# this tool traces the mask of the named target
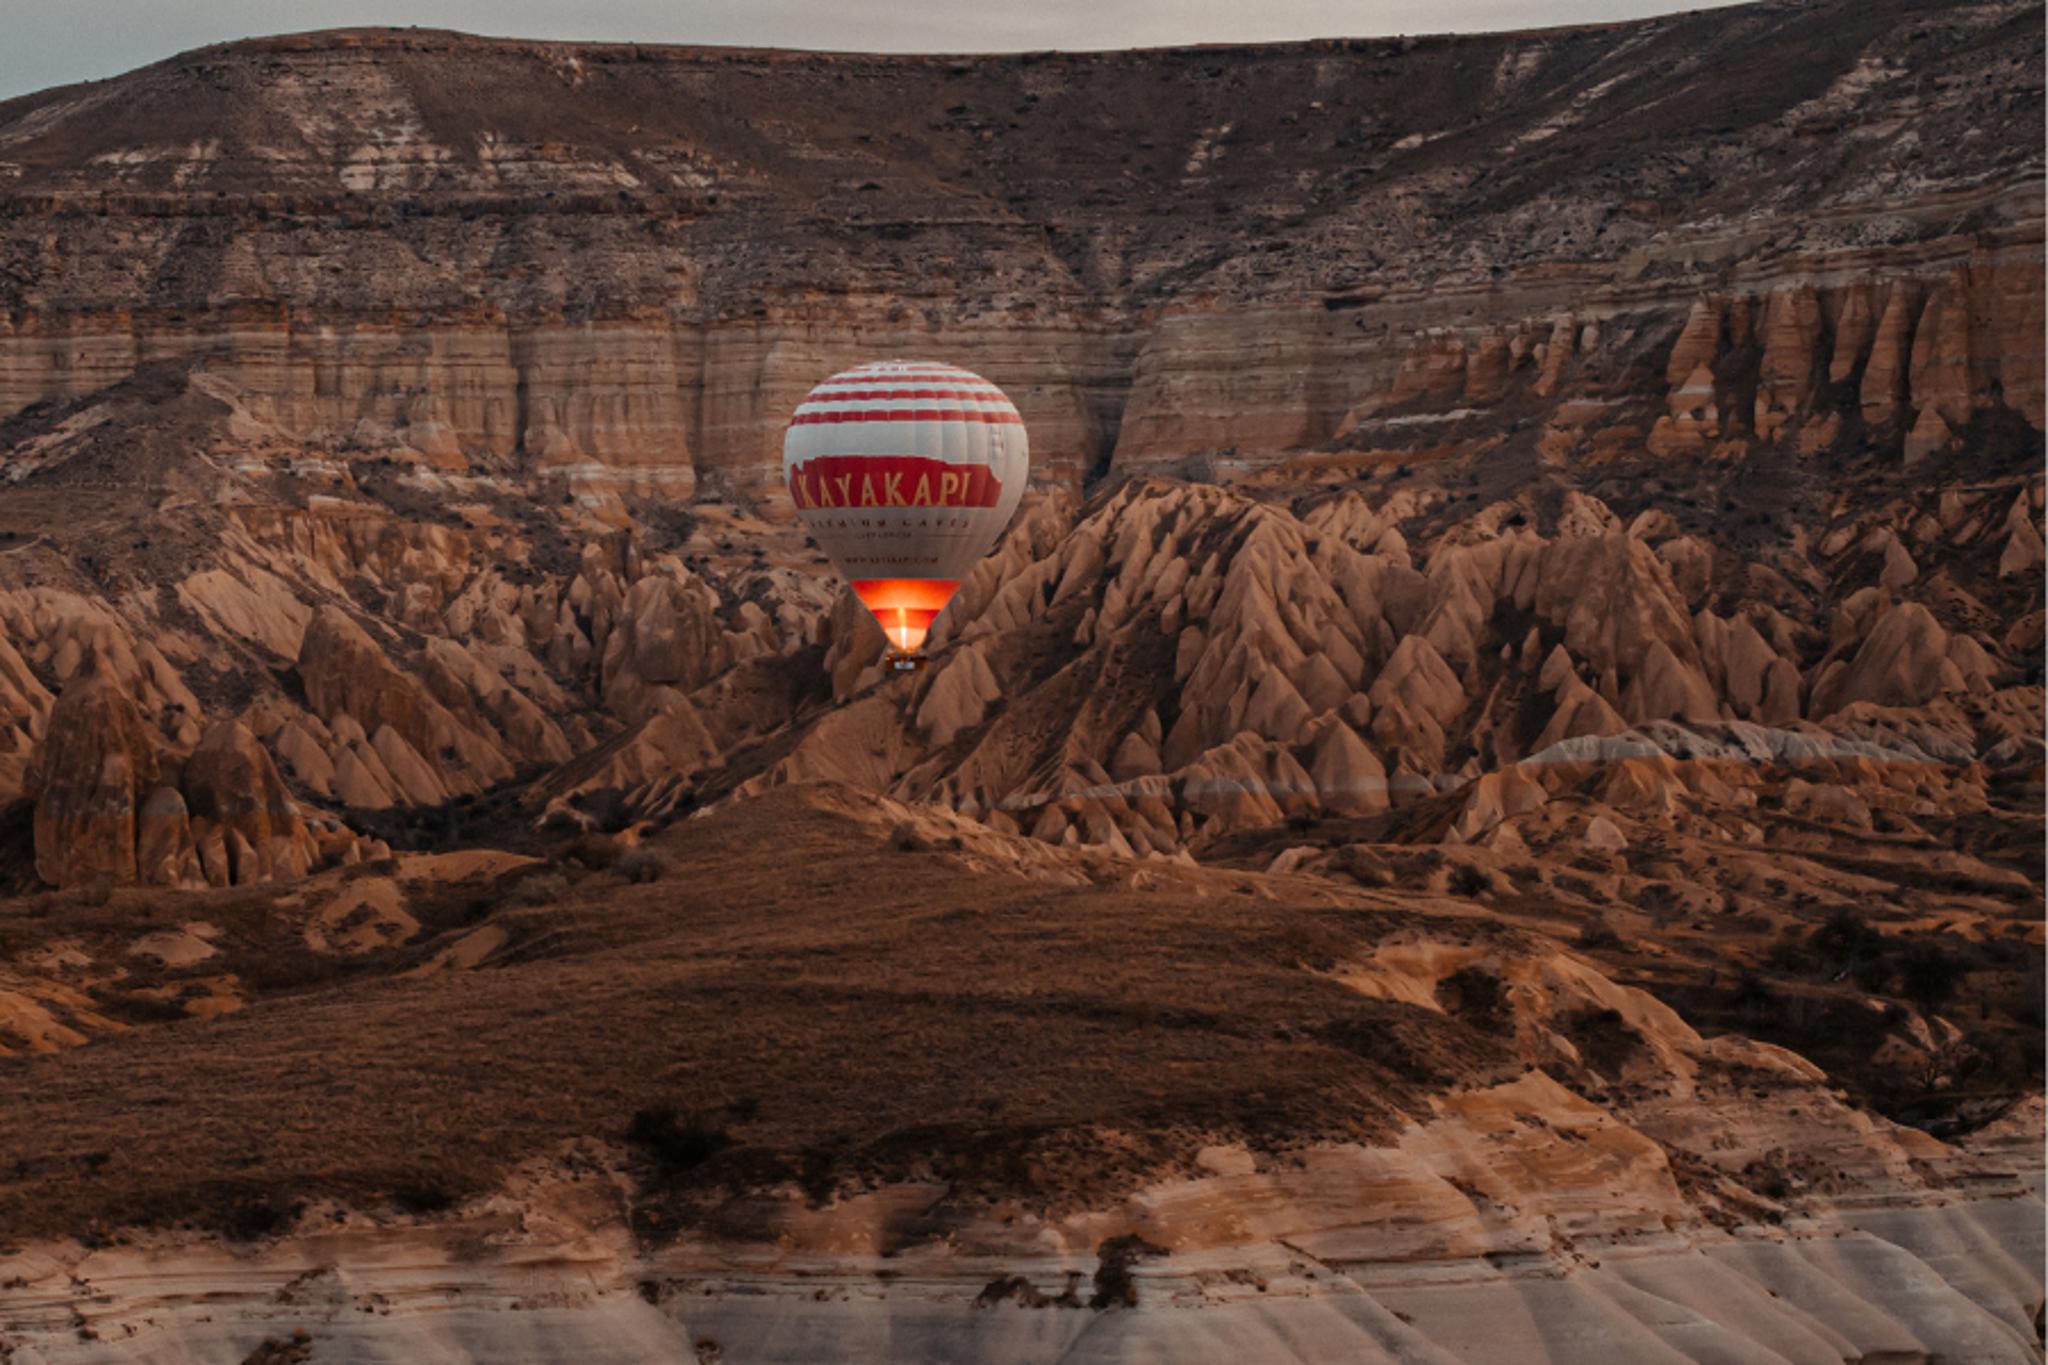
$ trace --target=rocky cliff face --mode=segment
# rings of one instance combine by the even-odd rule
[[[1981,409],[2041,419],[2038,12],[2027,5],[1774,7],[1540,34],[1080,56],[873,58],[494,42],[412,31],[321,34],[202,50],[113,81],[23,98],[0,108],[0,412],[84,396],[154,360],[201,367],[282,443],[388,454],[440,470],[516,470],[590,492],[768,498],[783,418],[817,375],[854,358],[901,351],[950,355],[1007,385],[1031,424],[1044,478],[1072,485],[1101,468],[1155,468],[1198,456],[1261,462],[1342,437],[1385,442],[1384,416],[1499,406],[1523,385],[1549,396],[1572,368],[1644,359],[1667,375],[1631,383],[1639,410],[1581,414],[1585,434],[1670,417],[1658,444],[1675,452],[1753,437],[1820,442],[1829,417],[1861,415],[1882,444],[1930,454]],[[1715,378],[1711,405],[1689,386],[1702,363]]]
[[[217,721],[238,720],[270,750],[299,798],[345,812],[438,808],[525,780],[537,807],[651,813],[798,774],[829,775],[1119,849],[1174,851],[1293,810],[1366,813],[1647,721],[1847,724],[1854,707],[1941,707],[1948,759],[2001,743],[2019,760],[2039,744],[2011,685],[2037,682],[2040,483],[2025,480],[2044,422],[2037,10],[1997,5],[1961,10],[1744,11],[1538,35],[1073,57],[889,59],[492,42],[430,33],[346,32],[234,45],[0,107],[0,439],[7,443],[13,780],[22,795],[53,696],[95,658],[175,762]],[[875,642],[789,526],[772,459],[788,406],[823,369],[861,354],[944,351],[998,378],[1026,410],[1045,491],[942,628],[959,647],[911,692],[871,689]],[[186,875],[124,861],[43,855],[45,879]],[[1037,719],[1112,676],[1059,742]]]
[[[2043,641],[2042,114],[2039,5],[1762,5],[1591,30],[1083,56],[880,58],[484,41],[430,32],[346,32],[208,48],[130,75],[0,104],[0,1053],[49,1053],[49,1084],[124,1095],[165,1019],[245,1014],[250,1047],[300,1019],[305,984],[495,977],[598,940],[558,906],[570,882],[599,919],[662,877],[664,837],[790,812],[793,789],[890,813],[868,841],[1125,908],[1158,891],[1405,915],[1429,904],[1410,936],[1337,943],[1320,912],[1268,927],[1291,989],[1351,993],[1461,1021],[1374,1054],[1353,1098],[1407,1085],[1397,1110],[1338,1121],[1329,1096],[1208,1136],[1266,1163],[1304,1146],[1334,1190],[1221,1157],[1175,1215],[1099,1219],[1105,1200],[1197,1176],[1166,1110],[1085,1114],[1025,1098],[984,1125],[1045,1141],[1021,1197],[1088,1257],[968,1264],[1011,1286],[997,1297],[1058,1313],[1111,1234],[1257,1247],[1200,1283],[1272,1279],[1278,1239],[1343,1225],[1313,1210],[1390,1180],[1445,1233],[1445,1258],[1521,1254],[1539,1219],[1572,1213],[1395,1149],[1588,1142],[1627,1177],[1617,1224],[1669,1215],[1682,1250],[1790,1207],[1825,1172],[1917,1207],[1976,1179],[1924,1128],[1955,1138],[2038,1089]],[[788,410],[823,373],[861,358],[943,354],[997,380],[1031,423],[1037,487],[990,559],[965,583],[916,678],[884,678],[880,636],[788,516],[775,459]],[[1933,1322],[1966,1320],[1994,1359],[2032,1305],[2004,1271],[1939,1287],[1947,1318],[1873,1319],[1822,1286],[1772,1338],[1788,1357],[1939,1349]],[[289,1154],[262,1187],[225,1168],[162,1205],[79,1195],[78,1221],[169,1222],[244,1196],[277,1213],[330,1155]],[[603,1120],[537,1123],[490,1147],[492,1162],[617,1137],[657,1097],[541,1077]],[[645,1279],[634,1333],[704,1315],[687,1256],[601,1243],[608,1276]],[[1079,1211],[1042,1208],[1077,1143],[1102,1158],[1103,1132],[1163,1144]],[[1460,1346],[1458,1302],[1389,1291],[1414,1332],[1373,1317],[1387,1351]],[[913,1123],[865,1135],[897,1227],[902,1179],[953,1137]],[[847,1153],[798,1129],[751,1141],[801,1185]],[[1693,1309],[1711,1324],[1756,1319],[1765,1252]],[[1604,1278],[1555,1312],[1558,1341],[1651,1280]],[[892,1007],[991,968],[968,949],[892,985]],[[1772,1117],[1754,1132],[1698,1118],[1768,1076]],[[1208,910],[1102,953],[1196,953]],[[368,1166],[326,1193],[352,1207],[419,1193]],[[771,858],[782,880],[754,909],[845,889]],[[1809,1152],[1787,1134],[1818,1105],[1852,1135]],[[1179,999],[1084,1003],[1150,1029]],[[804,993],[789,1017],[838,1028],[838,997]],[[1920,1254],[1951,1235],[1852,1226]],[[1530,937],[1475,956],[1474,923]]]

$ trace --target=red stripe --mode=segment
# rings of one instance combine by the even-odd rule
[[[932,409],[886,409],[878,410],[798,412],[791,420],[791,425],[824,424],[877,421],[932,421],[955,420],[992,424],[1022,424],[1021,416],[1013,410],[996,412]]]
[[[825,381],[816,386],[817,389],[884,387],[903,385],[935,385],[973,391],[1002,392],[997,386],[972,376],[908,376],[878,375],[853,378],[842,378]]]
[[[795,506],[800,509],[824,508],[843,509],[902,507],[995,507],[1002,493],[1002,482],[988,465],[954,464],[931,457],[891,455],[823,454],[793,463],[787,479]]]
[[[899,366],[883,362],[853,367],[846,371],[836,373],[832,378],[868,373],[974,375],[974,372],[964,368],[940,364],[904,364]]]
[[[806,401],[845,401],[919,398],[934,399],[969,399],[977,401],[1008,401],[1000,391],[992,388],[983,390],[918,388],[914,389],[874,389],[866,388],[825,391],[827,386],[820,386]]]
[[[837,392],[854,389],[933,386],[968,392],[1002,394],[998,387],[964,376],[867,376],[856,379],[827,381],[816,386],[811,392]]]
[[[991,382],[968,371],[945,372],[941,371],[904,371],[900,372],[878,371],[850,371],[832,376],[821,382],[821,386],[838,384],[907,381],[941,381],[955,383],[963,382],[985,384]]]

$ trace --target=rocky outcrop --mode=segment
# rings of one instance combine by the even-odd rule
[[[1988,687],[1987,659],[1971,639],[1954,639],[1921,604],[1908,602],[1884,612],[1848,660],[1824,669],[1814,686],[1814,709],[1821,713],[1858,702],[1907,707],[1922,705],[1943,693]]]
[[[746,788],[824,776],[956,806],[1057,843],[1098,842],[1118,851],[1202,850],[1232,833],[1323,813],[1359,815],[1465,786],[1473,814],[1454,834],[1468,841],[1534,808],[1497,791],[1504,767],[1524,758],[1603,790],[1605,770],[1576,765],[1631,754],[1686,755],[1732,724],[1799,728],[1823,721],[1863,744],[1872,720],[1855,703],[1912,708],[1946,696],[1966,714],[1985,714],[2015,665],[2000,647],[1940,624],[1928,605],[1886,606],[1885,593],[1915,591],[1920,573],[1896,537],[1842,538],[1830,561],[1895,584],[1858,590],[1829,637],[1753,600],[1729,616],[1713,608],[1732,565],[1725,551],[1658,513],[1623,521],[1599,501],[1572,493],[1552,517],[1499,507],[1469,514],[1417,570],[1387,524],[1414,508],[1375,509],[1351,492],[1320,502],[1300,517],[1244,494],[1152,481],[1101,498],[1042,553],[1024,548],[1049,509],[1041,505],[988,565],[988,595],[971,584],[952,611],[932,673],[874,690],[876,642],[841,655],[855,705],[810,729]],[[1626,800],[1648,799],[1670,779],[1654,766],[1624,781]],[[1718,776],[1715,800],[1737,800],[1758,773]],[[631,800],[666,803],[675,787],[651,780]],[[1930,743],[1926,733],[1897,730],[1902,755]],[[1815,759],[1829,752],[1821,730],[1808,730]],[[1951,728],[1943,751],[1977,744]]]
[[[1115,859],[830,784],[777,791],[650,835],[656,883],[590,868],[559,905],[496,905],[420,952],[432,900],[470,875],[533,875],[530,860],[478,853],[406,857],[397,878],[366,871],[277,898],[265,916],[347,971],[318,993],[286,989],[252,1008],[95,1047],[65,1035],[108,1026],[64,979],[0,980],[0,1047],[29,1037],[54,1050],[7,1060],[31,1085],[0,1112],[0,1209],[17,1232],[0,1253],[0,1316],[15,1354],[107,1362],[316,1351],[340,1360],[536,1354],[622,1361],[710,1355],[839,1356],[873,1342],[895,1359],[981,1359],[1171,1344],[1176,1360],[1538,1359],[1612,1350],[1645,1357],[2029,1356],[2040,1298],[2039,1096],[1947,1140],[1882,1117],[1812,1058],[1723,1027],[1703,1029],[1592,953],[1482,912],[1484,897],[1554,917],[1583,893],[1516,890],[1529,851],[1491,848],[1506,819],[1573,830],[1572,879],[1608,878],[1638,855],[1667,859],[1687,836],[1619,814],[1590,821],[1523,764],[1474,785],[1469,840],[1380,866],[1399,846],[1289,849],[1273,872]],[[216,976],[275,948],[194,920],[129,939],[118,897],[63,947],[75,979],[109,990],[103,953],[151,957],[171,983]],[[1925,1067],[1970,1044],[1965,1030],[1901,1005],[1894,1020],[1815,978],[1806,999],[1872,1040],[1876,1068]],[[389,1079],[456,1063],[463,1022],[491,1019],[491,1066],[466,1069],[468,1125],[406,1125],[414,1095]],[[1654,941],[1666,993],[1695,992],[1758,946],[1676,925]],[[123,1135],[148,1122],[159,1163],[95,1162],[54,1187],[40,1174],[85,1133]],[[821,1058],[821,1024],[849,1007],[887,981],[902,1021]],[[754,1100],[669,1109],[659,1067],[680,1054]],[[1660,878],[1621,887],[1603,912],[1637,936],[1686,889]],[[1787,790],[1803,841],[1840,829],[1843,788]],[[248,1147],[152,1122],[195,1090]],[[1021,1085],[956,1062],[988,1054],[991,1037],[1014,1049]],[[359,1112],[305,1125],[305,1105],[337,1091],[358,1095]],[[1798,855],[1757,865],[1791,877],[1861,874]],[[1721,837],[1707,872],[1770,854]],[[346,1010],[351,1047],[313,1049]],[[927,899],[906,907],[877,889],[906,879]],[[839,1125],[828,1148],[813,1138],[817,1114]],[[63,1235],[97,1214],[106,1237]],[[714,1007],[689,1006],[710,972]],[[1929,877],[1898,894],[1940,898]],[[1960,860],[1946,875],[1991,883]]]
[[[1812,32],[1760,15],[1776,38],[1761,66],[1727,34],[1671,18],[1628,30],[1673,60],[1645,137],[1618,138],[1640,100],[1572,73],[1636,63],[1618,29],[1365,45],[958,61],[625,50],[360,31],[227,46],[121,78],[120,119],[37,95],[0,117],[0,267],[0,408],[7,410],[0,596],[0,796],[20,790],[58,691],[97,657],[132,702],[165,776],[130,793],[138,878],[185,882],[301,868],[307,841],[267,827],[290,804],[322,848],[347,811],[459,826],[459,810],[510,798],[544,825],[654,818],[794,779],[832,777],[1071,843],[1175,859],[1268,823],[1420,812],[1441,793],[1479,804],[1459,839],[1508,840],[1526,823],[1473,785],[1522,765],[1555,796],[1581,761],[1629,763],[1614,789],[1678,820],[1684,783],[1655,761],[1742,724],[2021,770],[2041,747],[2025,716],[2039,562],[2040,255],[2032,85],[1999,5],[1924,17],[1841,4]],[[1025,409],[1041,487],[938,624],[927,674],[885,679],[879,634],[791,523],[775,475],[781,421],[820,372],[880,350],[946,354],[997,377]],[[1515,79],[1444,137],[1408,95],[1481,55]],[[228,721],[252,741],[202,793],[179,775]],[[1131,134],[1113,155],[1071,132],[1080,98],[1111,101]],[[575,136],[540,151],[509,132],[534,89]],[[152,108],[219,133],[202,159],[153,141]],[[457,65],[476,92],[461,111],[420,96]],[[1841,153],[1839,171],[1792,173],[1817,138]],[[1952,68],[1993,76],[1934,84],[1870,76]],[[1143,93],[1168,76],[1191,93],[1164,103]]]
[[[388,586],[362,590],[391,616],[307,603],[293,674],[302,696],[274,695],[184,747],[190,725],[143,640],[128,645],[133,682],[160,718],[152,742],[186,773],[152,804],[139,878],[222,881],[303,871],[327,836],[275,830],[275,814],[306,800],[361,810],[445,806],[520,775],[544,774],[524,794],[537,818],[574,823],[673,814],[713,794],[823,776],[917,800],[940,800],[1049,840],[1169,857],[1286,820],[1398,809],[1531,758],[1567,763],[1670,721],[1704,737],[1732,724],[1813,725],[1860,744],[1874,723],[1907,752],[1936,742],[1889,712],[1942,703],[1940,752],[1956,760],[2004,741],[2023,665],[2012,643],[1978,628],[1951,591],[1964,580],[1981,601],[2017,599],[2040,543],[2035,485],[1946,496],[1933,517],[1908,500],[1835,519],[1825,534],[1751,555],[1731,547],[1743,520],[1691,529],[1663,507],[1616,509],[1575,489],[1460,508],[1443,485],[1311,493],[1301,502],[1165,479],[1129,482],[1087,503],[1038,495],[938,625],[933,668],[915,679],[883,679],[872,622],[801,564],[804,552],[766,523],[692,530],[692,550],[648,553],[644,528],[588,542],[563,581],[513,584],[495,564],[475,564],[476,538],[380,532],[331,560],[317,519],[248,539],[279,591],[393,554]],[[1822,610],[1794,599],[1785,585],[1834,579],[1841,595]],[[1494,798],[1468,793],[1480,810],[1455,837],[1492,836]],[[2022,735],[1997,761],[2016,764],[2040,747]],[[535,553],[526,533],[494,541],[517,557]],[[249,825],[236,836],[213,811],[225,802]],[[1985,546],[1959,580],[1957,544]],[[1626,739],[1674,754],[1684,742]],[[223,624],[223,636],[268,648]]]
[[[336,740],[344,749],[336,765],[337,792],[351,805],[378,806],[400,799],[409,804],[434,804],[510,775],[514,766],[494,739],[462,725],[419,679],[396,668],[376,641],[343,610],[326,606],[311,620],[299,653],[298,670],[311,709],[334,729]]]
[[[1610,1347],[1652,1358],[1683,1348],[1800,1358],[1976,1352],[1981,1358],[2023,1360],[2032,1347],[2024,1282],[1954,1254],[1955,1246],[1997,1247],[1995,1264],[2029,1265],[2039,1249],[2039,1199],[1969,1195],[1922,1207],[1830,1212],[1774,1238],[1651,1234],[1634,1246],[1588,1234],[1572,1209],[1578,1255],[1422,1260],[1389,1255],[1386,1224],[1401,1215],[1437,1234],[1459,1221],[1460,1173],[1426,1174],[1417,1158],[1340,1149],[1309,1153],[1294,1172],[1268,1172],[1243,1150],[1216,1148],[1196,1175],[1151,1189],[1123,1216],[1056,1225],[1064,1254],[975,1227],[945,1249],[877,1250],[864,1221],[930,1199],[929,1191],[889,1187],[794,1223],[805,1243],[800,1273],[734,1246],[695,1243],[655,1253],[635,1248],[622,1230],[565,1227],[577,1187],[532,1189],[523,1198],[550,1212],[507,1234],[479,1216],[416,1227],[355,1226],[239,1253],[205,1243],[160,1238],[91,1252],[43,1248],[6,1262],[24,1344],[83,1362],[169,1362],[218,1345],[235,1355],[303,1344],[343,1362],[452,1350],[481,1359],[571,1352],[582,1361],[630,1361],[771,1353],[793,1338],[825,1351],[885,1339],[900,1360],[1019,1357],[1169,1336],[1177,1360],[1217,1365],[1239,1360],[1516,1359]],[[1542,1110],[1551,1145],[1583,1152],[1577,1167],[1632,1184],[1651,1157],[1579,1110]],[[1492,1140],[1536,1115],[1521,1092],[1476,1098],[1441,1134],[1463,1136],[1493,1117]],[[1144,1311],[1120,1315],[1095,1306],[1097,1272]],[[1129,1220],[1143,1253],[1123,1265],[1103,1229]],[[80,1313],[96,1341],[77,1346],[66,1290],[89,1285]],[[1349,1221],[1374,1208],[1400,1210],[1377,1223]]]
[[[108,671],[94,664],[67,685],[52,708],[45,738],[29,764],[27,786],[34,799],[35,871],[47,883],[60,887],[93,881],[137,881],[138,823],[147,807],[150,861],[160,866],[166,819],[175,817],[160,801],[150,806],[159,775],[156,748],[135,707]]]
[[[1906,401],[1917,289],[1904,283],[1893,284],[1885,293],[1886,300],[1865,362],[1859,396],[1861,414],[1867,422],[1881,430],[1895,422]]]
[[[1795,415],[1808,409],[1812,396],[1815,369],[1822,328],[1821,304],[1818,296],[1812,288],[1796,287],[1772,293],[1765,311],[1761,339],[1763,348],[1758,377],[1753,428],[1759,437],[1770,439]]]
[[[51,711],[51,726],[29,765],[37,876],[52,886],[130,882],[169,887],[222,886],[303,876],[324,858],[354,846],[354,836],[336,828],[323,850],[321,837],[306,823],[267,752],[244,725],[233,720],[216,723],[181,764],[166,754],[110,670],[94,664],[72,680]]]
[[[2041,357],[2013,340],[2013,318],[2024,306],[1991,301],[2033,298],[2042,277],[2038,250],[1974,249],[1968,265],[1933,274],[1873,275],[1832,285],[1790,284],[1759,295],[1698,299],[1668,353],[1665,369],[1667,415],[1659,418],[1648,440],[1658,455],[1698,454],[1739,429],[1724,430],[1721,397],[1753,386],[1754,411],[1746,432],[1765,442],[1795,430],[1806,455],[1837,445],[1851,416],[1860,416],[1867,430],[1911,463],[1955,450],[1958,432],[1980,411],[2010,410],[2039,429]],[[1761,319],[1754,342],[1728,321],[1736,313]]]
[[[193,844],[207,881],[217,886],[302,876],[315,865],[320,852],[268,753],[240,721],[222,721],[210,729],[185,763],[182,785]]]

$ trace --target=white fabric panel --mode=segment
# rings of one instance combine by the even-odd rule
[[[994,543],[1020,503],[1028,469],[1028,442],[1017,410],[996,386],[965,369],[926,362],[892,361],[861,366],[824,380],[799,406],[785,435],[784,472],[807,528],[848,580],[903,578],[961,579]],[[977,480],[961,479],[981,496],[941,496],[944,473],[986,470]],[[919,477],[928,472],[932,479],[930,502],[914,504]],[[929,468],[890,457],[937,461]],[[850,473],[851,485],[836,483]]]

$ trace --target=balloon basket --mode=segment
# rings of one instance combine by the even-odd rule
[[[885,668],[892,672],[903,673],[922,671],[929,663],[928,657],[920,652],[892,652],[885,658]]]

